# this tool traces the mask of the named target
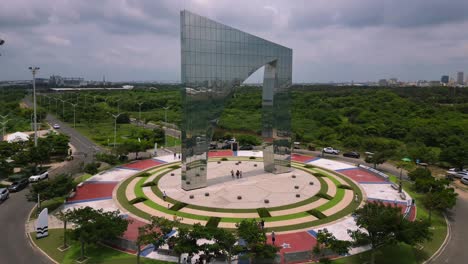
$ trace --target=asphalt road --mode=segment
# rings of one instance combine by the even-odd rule
[[[40,264],[51,263],[45,256],[31,245],[25,233],[25,222],[27,216],[35,204],[27,201],[25,195],[29,190],[26,188],[19,192],[10,194],[10,198],[0,204],[0,232],[1,236],[0,243],[0,263],[4,263],[27,264],[36,263]]]

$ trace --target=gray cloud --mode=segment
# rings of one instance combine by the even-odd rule
[[[1,47],[0,68],[0,80],[29,78],[28,66],[35,64],[41,67],[40,75],[60,74],[66,76],[80,76],[90,79],[101,79],[103,74],[112,80],[179,80],[180,74],[179,13],[181,9],[187,9],[221,22],[292,48],[294,52],[294,81],[372,80],[394,76],[406,79],[437,79],[440,75],[462,70],[468,71],[468,35],[463,33],[468,26],[468,0],[408,0],[316,0],[312,1],[248,0],[231,1],[227,0],[99,0],[43,0],[39,1],[19,0],[5,0],[0,9],[0,37],[8,42]]]

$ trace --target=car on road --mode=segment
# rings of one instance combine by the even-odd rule
[[[468,185],[468,176],[463,176],[465,177],[462,177],[460,181],[464,184],[467,185]]]
[[[455,172],[457,173],[453,174],[454,177],[459,178],[460,178],[460,179],[464,177],[468,177],[468,172],[464,171],[458,171],[460,172]]]
[[[323,148],[323,152],[328,154],[332,154],[337,155],[341,152],[340,151],[331,147],[325,147],[327,148]]]
[[[11,192],[17,192],[25,188],[29,183],[28,179],[21,179],[23,180],[14,181],[9,187],[8,185],[8,190]]]
[[[53,127],[55,129],[60,129],[60,125],[58,124],[54,124]]]
[[[43,173],[38,175],[34,175],[29,177],[29,182],[37,182],[48,178],[48,173],[47,171]]]
[[[352,152],[347,152],[343,153],[343,156],[346,157],[354,158],[358,159],[360,158],[360,154],[359,153],[355,151],[350,151]]]
[[[0,188],[0,201],[4,201],[9,198],[9,192],[7,188]]]

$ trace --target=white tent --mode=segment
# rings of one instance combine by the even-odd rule
[[[29,139],[29,135],[26,134],[21,132],[16,132],[11,134],[10,134],[6,137],[8,142],[10,143],[13,142],[28,141]]]

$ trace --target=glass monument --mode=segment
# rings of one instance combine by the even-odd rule
[[[265,171],[277,174],[291,171],[291,138],[290,89],[292,81],[292,50],[288,48],[252,35],[184,10],[180,15],[181,31],[181,67],[183,116],[182,125],[182,188],[188,190],[207,187],[207,172],[208,152],[213,133],[224,107],[225,102],[231,98],[235,89],[245,80],[258,69],[265,65],[262,95],[262,130],[264,167]],[[240,123],[243,117],[239,116]]]

